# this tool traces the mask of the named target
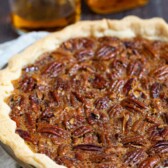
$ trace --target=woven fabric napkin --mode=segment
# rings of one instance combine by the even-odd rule
[[[31,32],[33,33],[29,33],[21,36],[15,40],[10,41],[2,44],[0,44],[0,68],[2,68],[6,63],[7,65],[8,60],[14,55],[20,52],[30,45],[34,43],[36,41],[40,39],[48,34],[48,32]]]

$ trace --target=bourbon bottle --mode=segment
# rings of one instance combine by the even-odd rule
[[[121,11],[126,10],[140,6],[144,5],[150,0],[86,0],[87,5],[89,6],[91,10],[97,13],[104,14],[113,13]]]

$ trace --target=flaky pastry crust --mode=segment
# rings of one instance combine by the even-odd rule
[[[10,119],[9,114],[11,110],[9,106],[5,102],[5,98],[9,97],[14,88],[13,89],[12,81],[18,78],[21,74],[22,68],[29,64],[34,63],[36,59],[44,53],[50,51],[57,49],[61,43],[71,38],[92,36],[96,37],[107,36],[115,36],[121,38],[132,38],[138,36],[149,39],[153,40],[157,40],[168,41],[168,26],[165,21],[159,18],[155,18],[151,19],[143,20],[134,16],[130,16],[120,20],[109,20],[105,19],[100,21],[82,21],[70,26],[69,26],[61,31],[51,34],[24,50],[23,52],[18,54],[11,58],[6,69],[0,71],[0,121],[1,125],[0,130],[0,138],[1,142],[11,148],[17,158],[22,161],[37,168],[58,168],[65,167],[57,164],[47,156],[43,154],[38,154],[33,152],[19,135],[15,133],[16,125],[14,121]]]

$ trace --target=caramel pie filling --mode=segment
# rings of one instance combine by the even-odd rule
[[[14,90],[11,95],[6,101],[11,108],[10,118],[16,122],[17,127],[16,131],[26,142],[34,152],[45,154],[58,164],[63,165],[69,168],[159,168],[168,166],[168,43],[160,41],[151,41],[137,37],[133,39],[121,39],[114,37],[102,37],[100,38],[89,37],[85,38],[77,38],[71,39],[61,44],[59,48],[52,52],[46,53],[39,57],[34,64],[29,65],[23,69],[20,78],[13,82]]]

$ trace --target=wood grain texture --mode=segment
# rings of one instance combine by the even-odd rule
[[[84,4],[83,0],[82,1],[82,13],[81,20],[96,20],[104,18],[119,19],[120,19],[125,16],[130,15],[134,15],[138,16],[142,18],[161,17],[167,21],[168,23],[168,12],[167,8],[168,4],[168,0],[150,0],[150,2],[146,6],[119,13],[113,14],[104,15],[100,15],[93,13],[87,8],[86,4]],[[7,0],[0,0],[0,43],[10,40],[14,39],[18,36],[12,28],[10,21],[9,7],[8,2]],[[16,168],[16,163],[3,151],[1,147],[0,148],[0,168]]]

